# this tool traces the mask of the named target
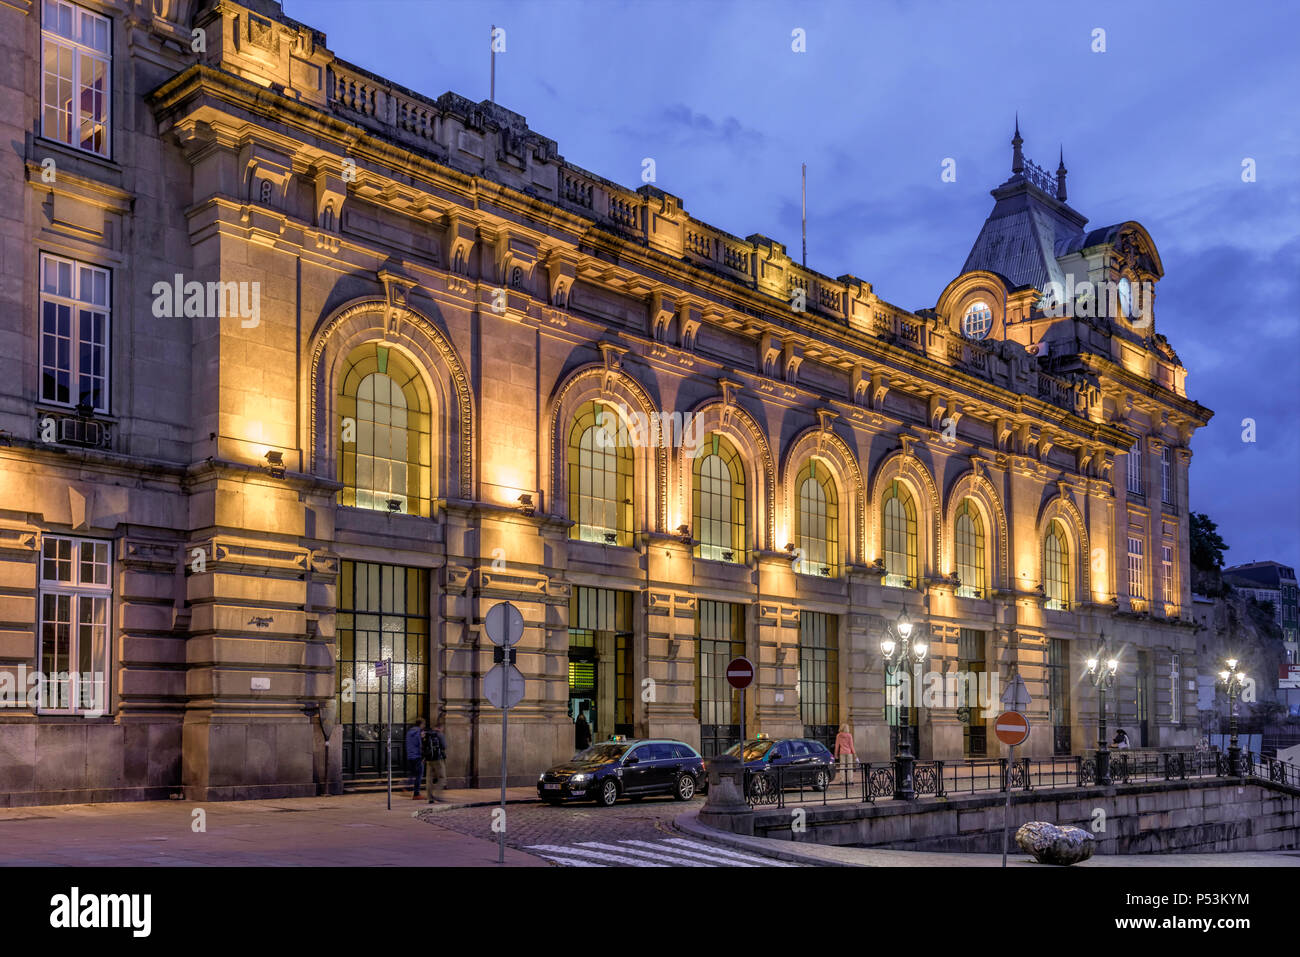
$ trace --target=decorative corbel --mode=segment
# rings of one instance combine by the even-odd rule
[[[603,342],[598,344],[602,355],[604,367],[602,379],[602,395],[606,397],[612,396],[614,381],[622,369],[623,356],[629,351],[625,348],[608,342]]]
[[[678,310],[678,305],[675,298],[657,289],[652,293],[649,312],[650,339],[660,342],[668,342],[668,334],[672,321]]]
[[[718,380],[719,387],[722,392],[722,408],[720,417],[722,429],[729,428],[731,416],[735,408],[735,398],[742,387],[740,383],[723,378]]]
[[[869,401],[869,394],[871,387],[871,377],[865,365],[857,364],[852,369],[850,380],[850,391],[854,404],[863,405]]]
[[[777,336],[771,333],[763,333],[759,340],[759,353],[760,367],[764,376],[773,378],[777,377],[783,350],[783,343]]]
[[[400,321],[409,308],[408,301],[410,290],[417,285],[415,280],[390,269],[384,268],[378,271],[377,275],[384,288],[385,300],[385,316],[386,334],[395,339],[400,337]]]
[[[890,380],[878,371],[872,374],[870,382],[870,392],[871,408],[878,410],[883,409],[885,397],[890,389]]]
[[[784,346],[782,354],[783,376],[786,382],[792,385],[797,382],[798,372],[803,360],[803,350],[797,343],[787,342]]]

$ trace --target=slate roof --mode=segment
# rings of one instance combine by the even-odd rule
[[[1068,206],[1035,186],[1023,174],[1016,174],[991,193],[996,201],[973,246],[961,271],[986,270],[1003,275],[1013,286],[1033,286],[1041,291],[1050,280],[1064,285],[1064,275],[1057,260],[1058,251],[1084,239],[1083,227],[1088,220]]]
[[[1280,589],[1283,569],[1289,574],[1284,575],[1288,582],[1295,579],[1295,571],[1288,566],[1283,566],[1275,562],[1255,562],[1223,569],[1222,577],[1236,583],[1263,588]]]

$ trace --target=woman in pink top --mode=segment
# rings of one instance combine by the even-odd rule
[[[854,766],[856,762],[856,755],[852,735],[847,724],[842,724],[836,737],[834,749],[834,755],[839,763],[847,784],[851,786],[854,782]]]

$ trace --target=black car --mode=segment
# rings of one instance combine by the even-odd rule
[[[576,754],[573,758],[542,773],[537,782],[538,795],[545,802],[555,804],[568,800],[594,800],[601,805],[610,806],[621,796],[636,800],[646,796],[671,794],[674,798],[684,801],[691,799],[705,782],[704,760],[691,746],[680,741],[652,739],[644,740],[602,742]]]
[[[782,739],[760,738],[744,743],[744,767],[750,771],[749,779],[751,790],[762,793],[778,785],[782,788],[810,787],[815,790],[825,790],[836,774],[836,761],[830,750],[819,742],[808,739]],[[741,756],[741,744],[733,745],[726,753],[732,756]]]

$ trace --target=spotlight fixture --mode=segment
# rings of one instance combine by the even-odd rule
[[[531,494],[523,493],[518,497],[519,509],[522,514],[527,517],[532,517],[535,513],[535,508]]]
[[[395,513],[399,511],[402,503],[399,499],[394,498],[386,500],[387,510],[391,513]]]
[[[721,553],[724,561],[730,562],[734,561],[735,555],[734,551],[724,551]]]
[[[268,450],[264,457],[267,463],[266,469],[273,478],[282,478],[285,474],[285,469],[282,452],[276,450]]]
[[[605,532],[603,537],[606,544],[615,544],[617,540],[617,535],[613,532]]]
[[[794,553],[797,549],[797,545],[792,542],[786,544],[785,548],[787,552]]]
[[[679,537],[683,544],[692,545],[691,531],[689,525],[683,524],[678,527]]]

